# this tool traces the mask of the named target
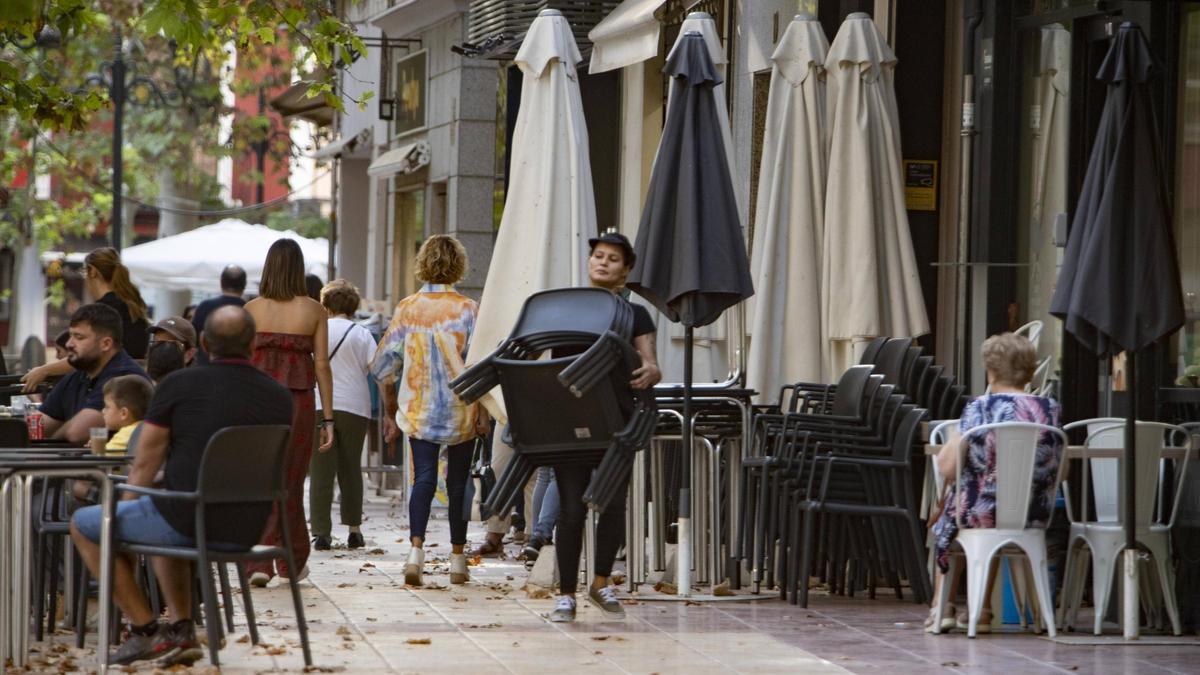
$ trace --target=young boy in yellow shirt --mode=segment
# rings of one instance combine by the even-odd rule
[[[126,454],[131,436],[143,419],[153,394],[153,387],[149,380],[138,375],[126,375],[111,379],[105,385],[103,391],[104,406],[101,412],[106,428],[111,432],[115,432],[105,446],[105,456],[118,456]],[[77,480],[73,486],[72,491],[76,498],[83,501],[94,502],[96,486],[91,481]]]
[[[115,432],[105,446],[105,455],[123,455],[127,449],[131,436],[144,417],[153,394],[153,387],[150,381],[138,375],[126,375],[110,379],[104,386],[104,405],[102,412],[104,422],[109,431]]]

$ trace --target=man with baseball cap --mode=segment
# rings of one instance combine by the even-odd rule
[[[161,343],[173,343],[182,351],[185,365],[188,366],[192,365],[198,346],[197,334],[191,322],[179,316],[168,316],[158,322],[149,329],[150,337],[150,349]]]

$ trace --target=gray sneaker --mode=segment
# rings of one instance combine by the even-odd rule
[[[560,595],[557,600],[554,610],[548,616],[550,622],[573,622],[576,617],[576,602],[574,596]]]
[[[615,593],[615,587],[607,584],[599,588],[594,587],[589,589],[588,597],[590,601],[607,615],[607,618],[614,619],[623,619],[625,616],[625,612]]]

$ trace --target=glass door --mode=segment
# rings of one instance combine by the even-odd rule
[[[1025,32],[1022,38],[1022,122],[1020,126],[1020,174],[1015,234],[1017,239],[1016,300],[1009,309],[1009,329],[1022,332],[1037,345],[1042,366],[1033,385],[1035,390],[1052,389],[1061,372],[1061,323],[1049,314],[1049,307],[1064,252],[1059,245],[1067,227],[1072,65],[1072,35],[1069,23],[1050,23]]]
[[[391,234],[390,257],[391,283],[389,287],[392,304],[417,291],[421,287],[415,276],[415,256],[425,236],[425,202],[424,197],[425,185],[395,191],[393,228]]]
[[[1183,11],[1179,62],[1178,115],[1175,208],[1176,242],[1178,249],[1186,318],[1184,327],[1175,340],[1169,361],[1173,362],[1174,386],[1200,388],[1200,6],[1188,5]]]

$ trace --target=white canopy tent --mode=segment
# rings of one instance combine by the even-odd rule
[[[257,293],[267,251],[275,241],[285,238],[296,240],[305,256],[306,271],[328,280],[328,242],[325,238],[311,239],[302,237],[294,232],[273,230],[264,225],[250,224],[237,219],[227,219],[213,224],[125,249],[121,255],[123,263],[128,267],[135,283],[141,286],[172,290],[219,294],[219,279],[221,272],[228,264],[240,265],[247,273],[247,294]]]
[[[550,288],[587,285],[588,239],[598,234],[586,127],[576,68],[581,57],[567,21],[558,10],[543,10],[532,24],[514,61],[525,76],[511,150],[511,176],[503,214],[466,362],[475,363],[488,355],[510,332],[526,299],[533,293]],[[485,405],[500,422],[508,420],[498,389],[483,399]]]

